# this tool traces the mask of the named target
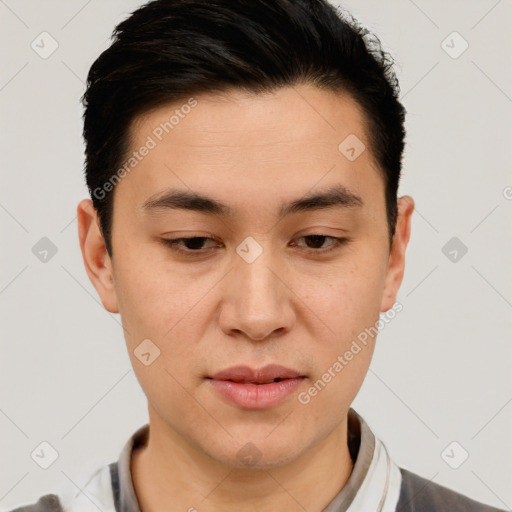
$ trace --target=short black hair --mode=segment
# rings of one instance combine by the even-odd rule
[[[331,91],[349,93],[363,111],[372,154],[385,180],[385,195],[390,247],[394,236],[397,213],[397,193],[401,171],[405,132],[404,128],[405,110],[399,99],[399,84],[393,69],[394,62],[389,53],[383,50],[379,39],[347,13],[324,0],[154,0],[142,5],[116,27],[112,34],[112,44],[95,60],[88,73],[86,90],[82,98],[84,109],[85,172],[87,185],[100,222],[108,253],[112,256],[111,238],[115,179],[130,152],[130,128],[136,118],[154,108],[204,92],[223,92],[235,88],[256,93],[274,91],[281,87],[308,84]]]

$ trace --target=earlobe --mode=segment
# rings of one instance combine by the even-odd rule
[[[86,271],[100,298],[105,309],[112,313],[119,313],[117,298],[115,290],[113,275],[112,263],[105,246],[105,241],[100,228],[98,216],[91,199],[84,199],[78,204],[77,211],[79,242]]]
[[[407,246],[410,238],[412,214],[414,210],[415,203],[411,196],[402,196],[398,201],[398,212],[395,233],[390,253],[383,296],[381,306],[381,312],[387,312],[394,304],[403,278],[405,267],[405,255]]]

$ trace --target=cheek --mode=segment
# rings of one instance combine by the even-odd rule
[[[329,329],[324,329],[322,338],[316,340],[313,351],[314,356],[318,363],[315,378],[321,380],[317,387],[325,386],[327,391],[322,391],[323,398],[319,402],[324,401],[339,405],[341,399],[350,401],[354,398],[362,383],[369,367],[374,349],[380,312],[380,308],[385,281],[386,261],[375,256],[370,250],[367,254],[359,254],[357,259],[332,274],[326,285],[322,289],[313,287],[307,296],[307,302],[312,311],[317,312],[322,322]]]
[[[372,275],[367,273],[363,278],[348,274],[329,285],[322,293],[309,295],[311,309],[321,312],[320,317],[328,329],[322,329],[322,338],[316,338],[309,348],[309,353],[315,361],[315,371],[304,394],[298,399],[307,409],[309,414],[323,422],[326,432],[340,421],[359,391],[369,368],[375,347],[376,333],[375,327],[379,319],[381,295],[383,284],[382,272],[379,271]]]
[[[386,262],[384,252],[382,257],[378,256],[381,252],[376,251],[355,252],[340,263],[335,265],[326,273],[311,276],[303,283],[304,303],[310,306],[326,324],[338,339],[345,340],[349,337],[357,335],[360,330],[377,321],[380,313],[380,307],[385,284]]]
[[[124,248],[122,260],[115,262],[114,268],[116,285],[115,286],[121,316],[126,323],[127,329],[145,337],[161,337],[191,309],[202,289],[203,285],[193,279],[184,272],[183,268],[169,261],[162,261],[160,250],[148,248],[141,244],[139,248],[135,249],[127,245]]]
[[[159,263],[136,265],[136,258],[127,259],[124,265],[118,267],[116,289],[128,352],[138,379],[142,387],[156,402],[160,400],[164,402],[186,400],[186,396],[181,396],[181,389],[179,383],[186,384],[204,373],[208,355],[201,344],[207,337],[205,331],[211,323],[214,306],[212,300],[213,294],[206,293],[213,289],[222,276],[214,272],[200,276],[191,274],[169,264],[163,265]],[[138,347],[148,338],[157,347],[158,357],[151,366],[145,367],[137,357]]]

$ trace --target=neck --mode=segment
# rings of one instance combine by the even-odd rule
[[[133,484],[142,512],[168,511],[211,512],[221,510],[225,512],[247,512],[256,510],[263,512],[279,510],[320,512],[329,504],[345,485],[351,473],[353,465],[347,443],[347,420],[326,436],[323,440],[291,462],[269,469],[238,469],[219,463],[197,448],[191,445],[176,432],[167,426],[163,427],[158,420],[150,422],[150,434],[148,444],[132,452],[131,467]]]

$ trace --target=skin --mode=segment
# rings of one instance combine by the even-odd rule
[[[392,308],[402,281],[414,202],[410,195],[399,198],[399,213],[393,245],[389,246],[383,178],[373,159],[362,113],[351,97],[304,86],[282,88],[271,94],[252,94],[238,90],[195,96],[199,104],[115,187],[111,259],[107,253],[95,210],[88,198],[78,205],[79,235],[85,268],[107,311],[121,314],[127,346],[136,376],[148,399],[150,434],[148,445],[134,452],[131,469],[136,493],[143,512],[163,510],[238,511],[321,511],[344,486],[353,468],[347,444],[347,412],[368,371],[375,344],[375,337],[307,405],[299,402],[298,393],[305,391],[345,352],[360,332],[378,322],[379,314]],[[270,363],[278,363],[307,375],[300,388],[278,406],[258,411],[241,409],[221,398],[204,377],[239,363],[258,368]],[[231,207],[236,214],[232,218],[176,209],[144,212],[143,203],[170,187],[205,194]],[[364,205],[300,212],[278,219],[278,205],[339,184],[361,197]],[[131,126],[133,150],[140,147],[158,124],[165,121],[179,105],[172,104],[146,113]],[[161,238],[196,237],[215,237],[202,245],[180,247],[203,251],[201,256],[178,253],[160,242]],[[348,160],[337,147],[349,134],[355,134],[367,147],[355,161]],[[147,337],[160,349],[160,355],[149,367],[140,363],[133,351]],[[254,238],[264,251],[253,263],[247,263],[235,250],[248,235]],[[236,455],[249,441],[259,450],[260,460],[249,468]],[[304,237],[316,234],[348,238],[348,242],[323,255],[319,250],[332,247],[333,239],[312,240]]]

